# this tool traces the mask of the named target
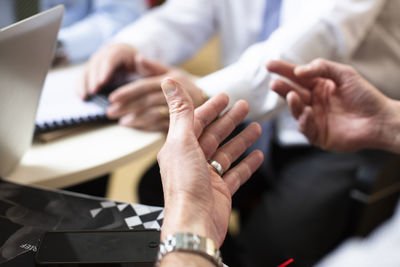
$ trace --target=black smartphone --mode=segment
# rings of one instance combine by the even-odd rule
[[[65,265],[72,264],[76,265],[83,264],[87,266],[91,264],[109,266],[123,266],[142,267],[153,266],[157,255],[160,237],[160,232],[156,230],[97,230],[95,231],[54,231],[46,232],[41,239],[39,245],[38,250],[35,256],[36,263],[40,265]]]

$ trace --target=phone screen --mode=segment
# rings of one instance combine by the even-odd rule
[[[151,266],[155,262],[160,238],[160,232],[156,230],[126,230],[122,231],[57,231],[45,233],[40,243],[36,256],[36,261],[41,264],[58,263],[147,263]],[[143,267],[148,265],[139,265]]]

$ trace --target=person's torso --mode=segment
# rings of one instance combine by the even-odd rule
[[[248,47],[263,40],[261,34],[263,27],[265,10],[268,0],[252,0],[251,3],[247,0],[218,0],[213,3],[216,5],[216,16],[219,33],[221,37],[222,47],[222,64],[227,65],[236,61]],[[301,19],[301,15],[307,10],[314,8],[320,8],[317,0],[282,0],[280,12],[280,25],[288,23]],[[333,0],[323,0],[330,3]]]

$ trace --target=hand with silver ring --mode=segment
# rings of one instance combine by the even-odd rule
[[[165,209],[161,237],[162,241],[167,235],[179,232],[189,232],[213,239],[217,246],[221,245],[225,237],[228,227],[231,209],[231,197],[262,163],[263,157],[261,151],[254,151],[241,161],[234,167],[230,169],[231,164],[261,135],[261,127],[256,123],[252,123],[244,130],[229,141],[220,147],[220,143],[229,136],[234,129],[245,117],[250,109],[246,101],[239,101],[233,105],[231,109],[219,116],[222,111],[227,107],[229,99],[226,94],[217,95],[195,110],[189,95],[178,82],[168,78],[161,85],[169,106],[170,124],[166,141],[158,156],[163,186]]]

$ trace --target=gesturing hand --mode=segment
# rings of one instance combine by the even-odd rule
[[[158,62],[145,59],[142,55],[131,46],[126,44],[112,44],[102,48],[90,58],[86,68],[82,82],[77,88],[78,93],[83,100],[89,96],[100,92],[103,86],[113,83],[113,81],[124,80],[124,76],[129,76],[136,73],[140,78],[134,81],[126,83],[113,91],[109,96],[110,106],[107,110],[107,117],[111,119],[119,119],[120,124],[126,126],[145,130],[156,131],[167,131],[169,122],[168,110],[165,99],[160,87],[161,81],[167,77],[171,77],[178,80],[188,92],[196,108],[206,100],[204,94],[201,89],[196,86],[191,75],[184,71],[178,68],[166,66]]]
[[[379,147],[378,141],[382,139],[381,124],[389,120],[394,111],[390,104],[391,100],[378,91],[375,87],[365,80],[351,67],[321,59],[317,59],[307,65],[299,66],[282,61],[272,61],[267,64],[267,70],[280,74],[295,83],[275,79],[270,85],[271,89],[287,99],[292,114],[299,122],[299,130],[304,133],[311,143],[326,149],[344,152],[357,150],[369,147]]]
[[[228,103],[228,98],[224,93],[216,96],[194,111],[194,106],[187,92],[175,81],[168,79],[161,84],[169,107],[170,124],[166,142],[158,155],[165,201],[165,211],[162,232],[162,240],[168,235],[178,232],[189,232],[208,237],[214,240],[217,246],[221,245],[226,235],[231,209],[231,197],[243,183],[247,181],[251,175],[260,165],[263,159],[263,154],[259,151],[253,152],[229,171],[230,164],[239,157],[261,134],[261,128],[257,123],[252,124],[229,142],[218,149],[218,146],[246,116],[249,108],[246,102],[242,101],[237,102],[230,110],[221,117],[214,120],[224,109]],[[226,171],[221,178],[208,163],[210,159],[218,161]]]

